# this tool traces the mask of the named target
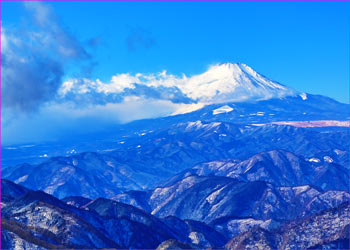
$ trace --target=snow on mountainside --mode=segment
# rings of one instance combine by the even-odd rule
[[[287,121],[273,122],[270,124],[283,125],[288,125],[298,127],[349,127],[349,121],[345,121],[327,120],[319,121]],[[252,124],[255,125],[260,126],[266,124]]]
[[[225,105],[221,107],[214,110],[213,111],[213,115],[222,114],[222,113],[226,113],[230,112],[234,110],[233,108],[227,105]]]
[[[242,101],[251,99],[260,100],[275,98],[279,98],[287,96],[294,96],[300,93],[269,79],[266,77],[258,73],[248,66],[242,63],[225,63],[212,66],[208,71],[202,74],[191,77],[185,85],[180,89],[188,96],[196,100],[207,103],[216,103],[234,101]]]

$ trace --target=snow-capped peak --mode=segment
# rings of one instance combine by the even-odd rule
[[[242,63],[225,63],[211,66],[208,71],[202,74],[194,76],[188,79],[188,83],[184,87],[184,92],[189,96],[194,99],[200,100],[201,102],[212,103],[235,101],[242,101],[252,99],[257,100],[275,98],[279,98],[291,95],[295,96],[298,92],[294,90],[271,80],[255,71],[250,67]]]

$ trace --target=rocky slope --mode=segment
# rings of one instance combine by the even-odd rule
[[[193,247],[189,244],[184,243],[173,239],[162,242],[157,248],[158,249],[196,249],[196,246]]]
[[[304,186],[288,187],[277,187],[269,183],[262,181],[258,181],[244,182],[225,177],[218,177],[214,176],[208,177],[189,176],[171,186],[154,189],[149,201],[150,205],[153,209],[151,213],[161,217],[173,215],[183,219],[192,219],[202,221],[209,223],[221,217],[238,217],[240,218],[251,217],[264,220],[269,219],[290,219],[299,215],[299,213],[306,214],[321,210],[348,200],[349,196],[347,191],[323,191],[308,185]]]
[[[290,222],[275,230],[269,231],[256,227],[235,237],[224,246],[228,249],[333,249],[349,249],[349,203],[344,203],[337,207],[320,212],[320,213],[307,218]]]
[[[273,229],[290,220],[311,215],[328,208],[336,207],[341,203],[349,200],[349,196],[348,191],[340,191],[332,190],[326,191],[311,185],[291,186],[278,186],[262,181],[239,181],[231,178],[216,176],[199,176],[193,175],[180,180],[170,185],[156,188],[150,193],[145,193],[144,197],[150,197],[141,201],[135,205],[159,217],[175,216],[181,219],[190,219],[205,222],[214,228],[225,236],[230,238],[257,225],[266,229]],[[121,196],[123,201],[135,203],[134,197],[128,198],[128,193],[114,197],[117,201]],[[147,204],[143,207],[139,204]]]

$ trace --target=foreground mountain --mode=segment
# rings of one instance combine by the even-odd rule
[[[2,246],[7,246],[10,250],[17,247],[28,248],[52,248],[56,249],[81,248],[89,249],[94,248],[156,248],[161,242],[172,239],[194,245],[212,247],[216,245],[222,245],[227,241],[225,237],[208,226],[199,222],[191,221],[174,220],[169,218],[163,221],[152,215],[132,206],[103,198],[99,198],[91,201],[79,208],[69,205],[73,201],[84,201],[83,197],[73,197],[65,199],[67,203],[61,201],[56,198],[41,191],[33,191],[22,187],[6,180],[2,180],[2,186],[6,190],[6,200],[2,200]],[[21,195],[10,195],[21,188],[26,191]],[[184,226],[179,227],[174,224]]]
[[[97,217],[92,214],[77,210],[69,206],[55,198],[40,191],[30,191],[23,196],[7,204],[2,210],[2,216],[5,220],[4,229],[31,243],[39,244],[40,240],[54,245],[63,246],[69,248],[86,248],[90,247],[101,248],[120,248],[121,246],[109,239],[99,230],[98,230],[88,222]],[[89,215],[90,220],[85,220]],[[46,248],[43,244],[41,247]]]
[[[16,184],[8,180],[4,179],[2,179],[1,182],[1,204],[8,202],[21,196],[25,194],[30,190],[22,186]]]
[[[191,247],[191,245],[184,243],[173,239],[162,242],[157,248],[158,249],[193,249],[193,247]]]
[[[228,239],[225,235],[220,233],[213,228],[202,222],[197,221],[193,220],[182,220],[174,216],[169,216],[162,219],[169,227],[180,232],[187,237],[191,241],[185,241],[191,243],[192,249],[194,246],[201,246],[207,248],[216,248],[226,243]]]
[[[242,183],[225,177],[197,177],[190,181],[194,186],[183,189],[178,186],[179,196],[170,195],[172,202],[164,197],[167,204],[178,204],[179,197],[184,196],[186,201],[171,213],[180,217],[168,216],[161,219],[145,211],[129,205],[102,198],[89,201],[81,197],[72,197],[65,199],[67,203],[43,192],[30,190],[3,179],[1,185],[6,191],[6,199],[2,201],[2,245],[9,249],[24,248],[44,249],[51,248],[57,249],[78,248],[153,248],[166,249],[175,247],[184,248],[220,248],[224,245],[228,248],[287,248],[346,247],[348,240],[348,193],[337,191],[320,192],[310,187],[295,187],[275,188],[269,184],[261,182]],[[157,190],[158,198],[156,203],[161,201],[161,195],[168,196],[165,190]],[[89,202],[79,207],[68,205],[73,201]],[[190,217],[203,218],[203,222],[179,218]],[[192,211],[192,215],[183,213],[187,208]],[[198,196],[197,202],[193,200],[194,196]],[[291,203],[296,206],[288,208]],[[206,203],[200,202],[204,198]],[[167,214],[170,210],[164,210]]]
[[[224,246],[228,249],[349,249],[349,203],[345,203],[337,207],[323,211],[316,215],[304,219],[293,221],[273,231],[269,231],[256,227],[248,231],[237,236]]]

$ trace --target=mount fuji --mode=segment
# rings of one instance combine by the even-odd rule
[[[238,102],[250,100],[264,100],[274,98],[280,98],[288,96],[306,95],[291,88],[287,87],[260,74],[247,65],[242,63],[224,63],[211,66],[205,73],[191,77],[180,88],[187,96],[193,99],[207,104],[227,102]]]

